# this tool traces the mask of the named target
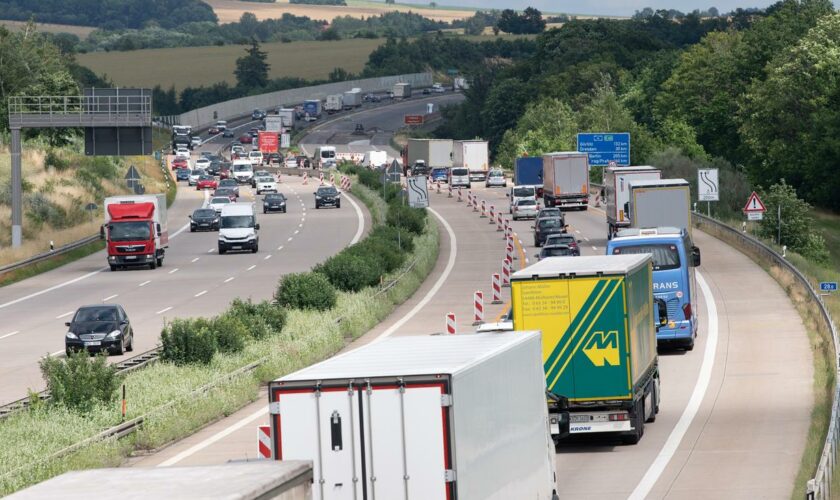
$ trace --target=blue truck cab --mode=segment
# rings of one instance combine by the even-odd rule
[[[700,251],[692,242],[689,233],[684,229],[661,227],[657,228],[631,229],[621,230],[607,245],[607,255],[619,255],[648,253],[652,255],[653,263],[653,281],[652,285],[654,298],[666,301],[669,322],[657,331],[657,341],[660,346],[678,347],[688,350],[693,349],[698,327],[696,299],[696,288],[695,267],[700,266]]]

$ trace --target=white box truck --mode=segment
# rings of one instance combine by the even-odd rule
[[[369,151],[364,153],[364,157],[362,161],[362,165],[369,168],[379,168],[385,166],[388,162],[388,157],[386,151]]]
[[[606,206],[606,214],[608,229],[608,240],[612,238],[620,229],[630,227],[630,220],[628,207],[630,193],[628,184],[632,181],[657,180],[661,179],[661,171],[651,166],[630,166],[628,167],[607,167],[604,171],[604,202]]]
[[[314,464],[313,499],[328,500],[363,498],[443,500],[448,499],[552,499],[556,493],[554,449],[549,432],[540,333],[535,331],[454,335],[394,337],[367,345],[270,382],[269,389],[272,453],[276,460],[311,460]]]
[[[588,154],[579,152],[556,152],[543,155],[543,198],[546,207],[555,207],[566,208],[579,207],[583,210],[588,210],[589,178],[589,169]]]
[[[277,108],[277,115],[281,117],[282,126],[288,129],[293,129],[295,121],[295,110],[292,108]]]
[[[351,90],[344,92],[343,97],[343,105],[345,110],[349,110],[353,108],[359,108],[362,104],[362,96],[361,89],[355,88]]]
[[[340,94],[327,95],[326,101],[324,105],[324,109],[329,115],[342,110],[344,105],[343,102],[343,96],[344,95]]]
[[[691,235],[691,198],[689,182],[683,179],[663,179],[661,180],[638,180],[630,181],[629,186],[630,191],[628,208],[632,227],[637,228],[647,228],[670,227],[687,230]]]
[[[412,88],[410,83],[406,83],[396,83],[393,88],[394,97],[399,99],[403,99],[411,97],[412,93]]]
[[[489,161],[488,142],[481,140],[464,140],[453,142],[453,147],[452,166],[456,168],[460,167],[469,169],[470,182],[484,182],[489,168]]]
[[[407,148],[407,155],[406,162],[408,167],[413,167],[418,160],[422,160],[429,169],[436,168],[448,168],[452,166],[453,141],[450,139],[408,139]]]

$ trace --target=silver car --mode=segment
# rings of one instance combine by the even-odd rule
[[[507,186],[507,181],[502,170],[497,169],[489,171],[486,180],[485,185],[487,188],[492,187],[503,187],[503,188]]]
[[[202,175],[206,175],[205,169],[195,168],[191,170],[188,180],[188,186],[195,186]]]
[[[513,221],[525,218],[536,218],[538,211],[537,201],[533,199],[520,199],[513,205],[512,214]]]

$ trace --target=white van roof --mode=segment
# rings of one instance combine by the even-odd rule
[[[230,203],[232,204],[227,204],[222,207],[221,215],[222,217],[229,216],[254,215],[254,206],[250,203]]]

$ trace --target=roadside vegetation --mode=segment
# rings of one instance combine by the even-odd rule
[[[416,290],[434,266],[438,255],[439,238],[437,225],[421,211],[401,206],[394,190],[387,190],[389,203],[378,196],[382,188],[369,189],[363,181],[352,188],[373,214],[385,206],[369,236],[310,271],[280,278],[274,300],[257,302],[236,300],[217,317],[175,320],[167,324],[162,333],[163,351],[160,362],[118,378],[99,358],[76,354],[65,360],[46,360],[41,366],[50,389],[58,389],[60,396],[0,421],[0,496],[69,470],[116,465],[134,450],[151,450],[187,435],[214,420],[230,414],[256,398],[260,384],[337,353],[345,345],[373,327]],[[57,453],[121,422],[119,392],[122,383],[127,395],[126,421],[143,416],[143,427],[126,438],[94,440],[68,453]],[[368,269],[383,264],[376,273],[356,272],[341,263],[352,262]],[[396,227],[386,220],[398,210],[400,223]],[[90,391],[91,384],[103,390]]]

